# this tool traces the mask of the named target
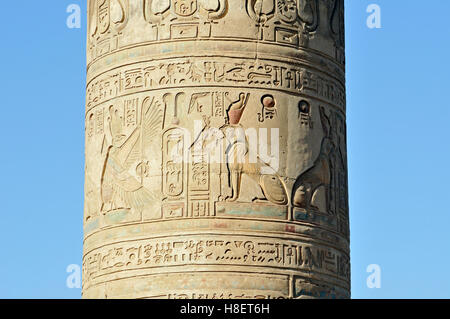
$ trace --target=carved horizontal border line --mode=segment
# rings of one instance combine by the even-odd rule
[[[342,52],[344,44],[343,11],[343,5],[340,0],[327,1],[323,3],[317,0],[297,1],[274,0],[261,2],[253,0],[246,0],[244,4],[239,1],[217,0],[212,0],[208,2],[198,1],[169,0],[165,1],[142,0],[130,7],[128,0],[103,0],[99,2],[92,0],[89,7],[88,30],[88,52],[89,60],[96,60],[129,45],[133,37],[132,28],[137,24],[144,35],[139,39],[147,43],[158,43],[162,41],[177,41],[185,39],[195,40],[215,38],[234,39],[239,40],[244,39],[289,46],[295,49],[309,47],[311,42],[315,42],[315,38],[318,34],[329,43],[328,54],[333,55],[336,60],[342,62]],[[228,25],[235,25],[239,21],[241,28],[228,33]],[[241,33],[240,38],[234,34]]]
[[[269,238],[263,239],[255,237],[229,236],[202,236],[196,235],[188,238],[170,237],[163,239],[149,239],[115,243],[92,251],[86,254],[83,259],[83,268],[85,280],[93,280],[98,277],[120,272],[149,268],[192,265],[200,265],[211,266],[218,265],[254,267],[267,267],[273,269],[287,269],[303,271],[312,271],[345,281],[349,279],[349,258],[347,254],[333,248],[296,241],[281,241]]]
[[[224,63],[236,63],[240,64],[245,63],[251,64],[260,63],[274,64],[275,65],[281,64],[287,66],[295,66],[299,68],[306,68],[312,72],[325,76],[345,87],[345,71],[319,54],[312,54],[301,51],[294,55],[290,55],[285,52],[273,51],[266,52],[259,49],[258,52],[239,52],[238,48],[232,49],[229,45],[225,44],[222,51],[219,55],[216,51],[211,52],[208,46],[202,48],[199,42],[196,50],[190,54],[186,54],[186,48],[177,46],[160,46],[158,50],[159,54],[153,52],[147,47],[138,47],[133,51],[127,51],[117,54],[113,57],[104,60],[96,68],[92,68],[87,74],[87,84],[104,74],[110,71],[115,71],[123,67],[138,66],[141,64],[150,63],[162,64],[163,63],[175,63],[179,60],[185,59],[189,62],[196,62],[221,61]]]
[[[131,289],[134,298],[142,299],[155,298],[163,298],[176,299],[195,294],[203,294],[207,293],[213,295],[217,293],[216,298],[223,294],[237,298],[247,292],[255,294],[261,298],[277,298],[282,297],[287,298],[293,295],[291,286],[294,281],[287,275],[259,273],[229,271],[204,270],[199,269],[194,272],[186,272],[172,271],[169,273],[147,274],[137,274],[107,281],[100,281],[83,283],[83,297],[94,298],[103,297],[117,291],[121,295],[127,295]],[[137,288],[133,283],[136,279],[141,283]],[[217,287],[211,286],[213,282]],[[170,276],[170,282],[166,279]]]
[[[289,274],[290,275],[299,276],[312,279],[313,278],[323,283],[331,284],[342,289],[350,289],[345,279],[339,278],[308,269],[297,269],[273,267],[233,265],[227,264],[218,265],[198,264],[187,264],[185,265],[172,265],[160,267],[145,267],[136,269],[120,270],[96,277],[87,278],[83,276],[83,286],[88,288],[87,284],[91,287],[99,284],[116,281],[127,280],[148,275],[159,275],[167,278],[175,274],[191,274],[195,266],[195,273],[213,272],[220,273],[239,273],[261,275],[263,281],[266,274],[272,276]],[[165,286],[159,286],[160,289]]]
[[[229,236],[234,237],[247,238],[251,239],[258,238],[261,240],[266,240],[285,241],[305,244],[306,245],[326,247],[339,251],[349,257],[348,251],[350,247],[346,246],[340,246],[331,244],[312,237],[298,237],[266,232],[259,233],[245,232],[221,232],[213,231],[203,232],[191,229],[190,231],[180,232],[163,233],[151,236],[137,237],[129,237],[123,238],[119,237],[112,240],[108,237],[107,230],[103,230],[105,236],[96,238],[96,242],[92,242],[88,245],[85,245],[83,256],[87,255],[97,250],[119,243],[135,242],[145,240],[163,241],[169,238],[187,238],[189,239],[200,236],[210,237],[214,238],[219,237],[225,237]]]
[[[265,62],[260,60],[257,62],[243,61],[239,63],[233,60],[221,61],[210,59],[197,60],[194,62],[189,59],[180,59],[176,61],[156,62],[130,66],[107,72],[87,84],[86,107],[87,112],[97,105],[115,98],[137,93],[163,89],[197,87],[221,87],[238,86],[242,88],[253,88],[282,91],[294,94],[300,94],[323,101],[337,107],[341,112],[345,112],[345,88],[327,76],[311,70],[311,69],[290,64]]]
[[[216,218],[194,219],[176,218],[168,220],[148,221],[133,223],[113,225],[97,229],[91,232],[85,230],[84,245],[86,254],[94,249],[102,247],[95,243],[100,242],[106,245],[112,244],[106,239],[111,235],[122,229],[124,234],[135,233],[133,234],[150,233],[154,234],[154,238],[164,238],[171,229],[170,234],[176,234],[180,236],[197,232],[201,230],[208,229],[214,231],[224,230],[229,231],[233,230],[234,235],[254,236],[251,232],[257,230],[260,237],[278,238],[284,240],[286,239],[295,241],[300,240],[304,242],[316,243],[344,251],[348,251],[349,247],[347,239],[336,229],[331,229],[318,220],[312,221],[292,221],[288,223],[282,221],[254,219],[230,218]],[[123,237],[114,237],[116,241],[123,241]],[[176,226],[177,232],[173,231]],[[191,224],[195,221],[195,225]]]
[[[117,61],[125,55],[134,58],[157,58],[158,53],[163,46],[165,53],[171,53],[174,51],[171,47],[175,48],[180,45],[187,44],[195,45],[196,50],[192,50],[194,55],[201,51],[207,51],[209,47],[213,45],[224,46],[224,50],[215,50],[211,52],[221,52],[225,57],[227,52],[238,52],[243,54],[250,53],[259,58],[271,55],[277,58],[277,60],[294,59],[303,59],[321,66],[327,71],[331,73],[335,73],[343,77],[345,73],[345,66],[341,64],[330,56],[320,51],[314,49],[302,47],[294,50],[291,46],[280,44],[275,45],[272,43],[236,37],[238,38],[233,38],[199,39],[195,41],[183,39],[176,41],[142,42],[127,46],[97,58],[87,64],[87,68],[88,74],[102,69],[103,61]],[[255,46],[255,51],[252,52],[240,51],[244,42],[250,48]]]
[[[188,58],[192,58],[201,60],[207,58],[216,60],[225,59],[251,60],[251,62],[258,60],[308,67],[315,71],[324,73],[333,78],[344,86],[345,84],[345,68],[329,58],[330,57],[320,51],[314,50],[300,50],[292,51],[289,47],[277,46],[275,51],[273,45],[268,45],[264,43],[259,43],[255,41],[249,41],[247,50],[243,50],[243,43],[246,40],[239,39],[239,41],[230,41],[223,39],[222,41],[214,40],[205,40],[193,42],[188,41],[170,42],[168,43],[164,42],[156,43],[151,46],[144,44],[137,44],[121,50],[99,60],[94,64],[87,67],[87,79],[88,83],[103,73],[126,65],[130,65],[154,61],[169,61],[175,59]]]
[[[342,285],[340,281],[330,281],[325,278],[311,278],[311,274],[277,274],[261,272],[257,273],[247,271],[243,269],[238,272],[221,270],[220,271],[200,269],[195,272],[186,272],[172,271],[164,273],[142,274],[135,274],[124,277],[103,281],[98,280],[84,284],[83,297],[94,298],[104,297],[112,293],[117,292],[121,295],[133,294],[133,298],[142,299],[265,299],[291,299],[315,297],[337,299],[350,297],[348,284]],[[140,282],[138,289],[133,283],[136,279]],[[212,286],[211,282],[215,283],[219,288]],[[171,280],[167,280],[169,275]]]

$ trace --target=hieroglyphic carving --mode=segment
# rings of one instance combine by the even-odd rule
[[[329,22],[328,24],[331,37],[333,38],[336,52],[336,56],[335,57],[338,62],[344,64],[345,62],[345,39],[344,16],[344,0],[333,0],[327,1]]]
[[[312,33],[315,32],[319,24],[319,11],[318,0],[246,0],[247,6],[247,11],[249,15],[260,27],[260,40],[275,41],[284,44],[299,46],[306,46]]]
[[[86,107],[86,159],[83,276],[83,291],[88,296],[145,298],[349,298],[348,208],[346,147],[343,0],[240,0],[239,4],[234,0],[89,0],[88,5],[88,65]]]
[[[294,184],[292,201],[294,206],[306,209],[314,208],[315,209],[324,212],[330,212],[330,191],[332,175],[331,174],[332,160],[331,156],[334,151],[335,146],[332,137],[330,136],[331,124],[329,118],[326,116],[324,108],[320,108],[320,114],[324,136],[321,145],[320,152],[312,167],[310,168],[299,176]]]
[[[338,231],[348,236],[348,195],[347,191],[348,187],[346,148],[346,127],[345,120],[340,113],[330,110],[327,116],[324,106],[319,108],[323,133],[323,137],[319,154],[312,167],[299,175],[293,187],[293,206],[309,210],[313,209],[323,213],[338,216]],[[307,110],[306,101],[302,101],[304,110]]]
[[[162,296],[158,296],[159,300],[161,297],[169,299],[199,299],[197,300],[206,299],[246,299],[250,300],[279,299],[287,299],[287,297],[278,295],[250,294],[241,294],[222,292],[214,292],[210,293],[191,293],[187,294],[177,293],[173,293]]]
[[[228,0],[213,0],[209,1],[187,0],[144,0],[144,15],[146,20],[157,28],[157,40],[170,39],[181,39],[203,37],[207,37],[211,36],[211,24],[214,24],[216,20],[221,18],[227,13]]]
[[[237,237],[230,237],[216,236],[211,238],[193,239],[180,239],[176,240],[168,239],[153,239],[108,245],[90,252],[83,258],[84,274],[88,279],[103,276],[118,270],[180,265],[187,263],[196,264],[248,265],[303,270],[314,270],[325,275],[334,276],[342,280],[347,280],[349,275],[348,256],[333,248],[319,246],[315,245],[292,242],[279,243],[271,239],[264,240],[258,239],[247,240]]]
[[[183,183],[185,171],[184,167],[185,163],[182,159],[185,152],[184,131],[174,128],[166,131],[163,137],[163,194],[164,194],[170,197],[177,197],[183,194],[184,187],[184,183]]]
[[[295,277],[294,282],[294,299],[305,299],[315,298],[330,299],[342,299],[350,297],[347,291],[340,287],[332,286],[328,284],[308,278]]]
[[[103,214],[117,210],[126,210],[135,209],[140,212],[146,208],[144,207],[155,198],[152,195],[143,185],[143,181],[142,166],[145,162],[143,152],[153,140],[152,139],[160,133],[162,122],[162,110],[159,102],[154,99],[146,98],[142,104],[140,115],[141,117],[139,125],[133,131],[129,136],[124,134],[123,127],[125,122],[119,110],[112,105],[109,108],[109,128],[112,140],[111,144],[108,147],[101,180],[101,186],[102,210]]]
[[[117,74],[112,74],[105,77],[97,81],[95,81],[88,86],[86,94],[87,106],[92,104],[96,105],[106,100],[113,98],[118,97],[123,90],[121,87],[121,73]]]
[[[197,153],[194,151],[192,154],[192,160],[189,165],[190,169],[190,174],[188,182],[191,206],[191,215],[194,217],[199,217],[210,216],[211,209],[210,208],[210,182],[211,167],[207,154]]]
[[[186,168],[185,164],[181,163],[178,170],[168,163],[163,162],[162,167],[169,169],[164,173],[163,186],[168,186],[165,193],[170,201],[163,205],[163,218],[186,217],[203,217],[210,216],[215,211],[210,204],[208,181],[209,177],[209,170],[206,159],[191,162],[190,167]],[[183,132],[179,125],[179,119],[183,112],[188,113],[190,108],[204,111],[208,110],[207,114],[212,114],[212,97],[216,94],[230,98],[230,94],[226,92],[211,92],[208,98],[209,104],[198,108],[195,103],[186,103],[194,96],[208,96],[206,95],[193,92],[187,99],[184,93],[176,94],[172,102],[168,103],[169,99],[166,95],[164,99],[166,107],[172,108],[172,128],[166,131],[166,136],[177,137],[173,147],[178,151],[164,151],[163,154],[177,154],[183,157],[185,150]],[[286,190],[282,181],[274,176],[255,174],[259,180],[255,183],[261,187],[263,196],[260,200],[265,200],[282,205],[287,204]],[[108,108],[109,117],[107,117],[108,126],[112,137],[119,140],[126,139],[128,135],[124,133],[124,127],[127,122],[126,115],[127,105],[133,109],[136,104],[136,99],[126,99],[123,104],[122,113],[113,107]],[[249,94],[241,93],[237,97],[229,99],[230,103],[226,110],[227,117],[223,129],[229,125],[239,125],[249,100]],[[337,138],[338,131],[341,135],[340,140],[345,137],[345,124],[339,112],[327,113],[321,107],[322,121],[322,128],[325,136],[332,136]],[[175,184],[184,189],[186,183],[191,191],[198,191],[197,197],[186,197],[180,196],[184,191],[178,192]],[[255,97],[255,101],[263,101],[268,95],[263,94],[259,97]],[[189,171],[189,179],[180,174],[180,170]],[[163,138],[163,145],[169,145],[171,138]],[[235,201],[240,198],[239,194],[236,198],[231,197],[227,200]],[[170,183],[170,177],[175,177],[176,183]],[[118,268],[128,263],[117,262]],[[249,173],[241,170],[240,175]],[[329,133],[330,127],[334,129],[333,133]],[[276,193],[278,188],[282,190],[280,194]],[[123,253],[121,249],[116,255],[120,255]],[[276,187],[272,188],[271,183],[275,183]],[[221,260],[228,261],[226,256]],[[158,125],[159,130],[162,130],[162,126]],[[112,252],[107,259],[114,255]],[[306,108],[302,111],[311,111]],[[163,118],[162,113],[158,118]],[[264,197],[267,193],[270,197]],[[179,107],[184,105],[185,109]],[[159,124],[164,121],[160,119]],[[141,177],[137,171],[137,176]],[[202,191],[207,193],[201,194]],[[288,252],[286,256],[290,256]]]
[[[298,104],[298,114],[300,121],[300,125],[312,129],[313,127],[313,122],[311,116],[311,108],[310,104],[306,101],[305,100],[301,100]]]
[[[261,99],[262,106],[262,110],[261,113],[258,113],[258,120],[259,122],[263,122],[266,120],[270,120],[277,116],[277,112],[275,100],[274,100],[273,96],[268,94],[269,95],[264,95]]]
[[[101,110],[98,110],[97,109],[95,118],[96,122],[96,134],[100,134],[100,135],[104,133],[104,113],[103,109],[99,109]]]
[[[90,82],[87,89],[87,108],[89,109],[102,102],[132,92],[139,92],[151,89],[163,88],[168,85],[186,86],[199,84],[232,85],[244,85],[250,87],[264,87],[274,89],[285,90],[289,92],[307,94],[324,100],[343,109],[345,104],[345,91],[342,85],[329,77],[305,68],[278,64],[266,64],[262,67],[256,67],[254,62],[243,62],[238,64],[208,61],[206,62],[185,60],[175,63],[152,64],[140,69],[117,71],[105,74]],[[152,81],[142,81],[145,72]],[[195,68],[195,76],[193,74]]]
[[[222,146],[223,153],[221,157],[225,167],[226,178],[221,180],[223,184],[220,190],[220,197],[228,202],[243,201],[243,202],[264,201],[269,201],[275,204],[284,205],[288,203],[288,198],[284,183],[273,169],[268,173],[261,174],[261,167],[270,168],[270,164],[258,155],[253,161],[248,138],[246,135],[245,128],[240,122],[248,103],[250,94],[242,92],[240,92],[236,100],[231,100],[229,105],[226,110],[226,116],[224,124],[210,134],[203,136],[202,142],[206,145],[213,145],[213,147]],[[259,100],[267,102],[266,94]],[[222,190],[228,188],[230,192],[222,193]],[[268,102],[269,109],[273,109],[273,105]],[[230,94],[225,94],[228,100]],[[206,146],[202,146],[204,150]]]
[[[128,21],[129,7],[129,0],[90,0],[88,3],[89,16],[88,23],[89,36],[88,37],[88,51],[91,57],[94,58],[101,56],[119,48],[119,38],[122,30],[126,25]]]
[[[87,136],[88,138],[92,138],[94,136],[96,127],[95,126],[95,117],[93,113],[91,112],[88,116],[88,118],[86,126],[87,132]]]
[[[133,99],[125,100],[124,104],[125,108],[125,119],[126,123],[125,123],[127,127],[135,127],[137,124],[137,116],[139,99],[137,98]]]
[[[162,139],[162,193],[164,197],[162,206],[163,218],[174,218],[186,216],[187,210],[187,188],[186,190],[187,163],[185,158],[189,144],[185,139],[185,131],[179,125],[179,109],[185,100],[185,93],[179,93],[175,95],[169,94],[164,95],[164,101],[166,108],[172,112],[172,117],[170,126],[163,132]]]
[[[338,227],[338,231],[347,237],[349,236],[348,213],[349,208],[348,201],[348,189],[347,160],[346,129],[346,125],[345,120],[341,114],[336,112],[331,111],[332,123],[332,134],[336,147],[333,154],[332,178],[331,189],[331,213],[337,216],[339,222]]]

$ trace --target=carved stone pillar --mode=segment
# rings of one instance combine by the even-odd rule
[[[83,275],[83,298],[348,298],[350,294],[349,237],[347,180],[343,0],[88,0],[86,131],[86,159]]]

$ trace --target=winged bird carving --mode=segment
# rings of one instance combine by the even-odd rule
[[[163,121],[163,115],[161,104],[154,99],[147,98],[142,105],[140,123],[128,137],[124,140],[121,138],[115,138],[113,133],[112,145],[108,148],[102,174],[101,187],[102,209],[103,214],[118,209],[135,209],[141,212],[148,203],[155,199],[152,195],[143,185],[143,177],[133,173],[134,170],[144,162],[143,152],[154,140],[161,130]]]

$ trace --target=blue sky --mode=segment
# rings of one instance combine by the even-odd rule
[[[348,141],[351,230],[352,298],[450,298],[450,230],[449,198],[450,162],[450,110],[447,96],[450,76],[450,0],[371,0],[346,0]],[[0,187],[2,203],[0,242],[3,256],[0,263],[0,298],[79,298],[81,290],[66,288],[66,267],[71,264],[81,264],[84,154],[85,50],[85,15],[81,29],[66,28],[66,7],[72,3],[79,4],[85,13],[85,1],[63,0],[43,2],[28,0],[2,2],[3,17],[0,21],[2,33],[0,56],[2,74],[0,88],[3,134],[0,161],[2,172]],[[381,7],[382,29],[369,29],[366,25],[366,8],[373,2]],[[381,289],[368,289],[366,267],[377,263],[381,268]]]

